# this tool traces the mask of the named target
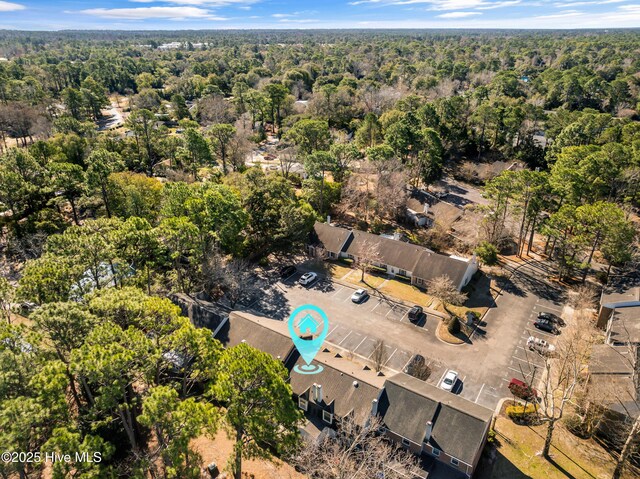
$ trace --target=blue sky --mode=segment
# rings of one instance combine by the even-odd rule
[[[270,28],[302,29],[307,28],[605,28],[640,27],[640,0],[313,0],[102,0],[86,1],[64,0],[0,0],[0,29],[50,30],[69,29],[197,29]]]

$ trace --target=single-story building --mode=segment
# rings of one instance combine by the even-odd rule
[[[426,288],[428,281],[441,276],[448,276],[459,290],[468,284],[472,277],[478,269],[477,259],[474,255],[468,259],[438,254],[425,247],[361,231],[342,228],[326,223],[316,222],[312,232],[308,249],[311,255],[327,259],[348,258],[358,262],[365,257],[371,264],[386,270],[387,274],[394,276],[399,275],[410,279],[411,283],[419,287]]]

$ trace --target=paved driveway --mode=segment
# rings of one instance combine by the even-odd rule
[[[471,344],[456,346],[445,344],[436,338],[435,333],[439,318],[429,315],[416,325],[407,320],[407,307],[375,293],[363,304],[354,304],[350,298],[356,288],[335,283],[323,277],[307,288],[296,283],[301,272],[283,280],[272,280],[271,285],[262,287],[262,293],[243,305],[245,309],[280,320],[287,320],[292,309],[304,304],[313,304],[323,309],[329,317],[330,327],[326,342],[333,348],[362,362],[371,362],[376,346],[384,347],[383,364],[388,375],[403,370],[413,355],[419,354],[425,357],[432,371],[428,382],[438,386],[447,370],[454,369],[460,374],[454,392],[472,401],[493,409],[501,398],[509,395],[507,385],[511,377],[522,377],[523,364],[529,368],[529,357],[535,365],[540,360],[524,349],[529,334],[548,339],[543,333],[533,328],[533,320],[540,310],[558,313],[562,306],[557,302],[560,292],[553,286],[544,281],[543,266],[537,263],[530,263],[513,270],[513,278],[504,281],[502,293],[484,318],[485,322],[471,338]]]

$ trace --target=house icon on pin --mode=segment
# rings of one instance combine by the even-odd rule
[[[299,331],[303,334],[310,334],[314,335],[317,334],[318,330],[319,323],[314,317],[307,313],[298,323]]]

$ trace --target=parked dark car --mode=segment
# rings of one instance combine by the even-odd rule
[[[288,265],[281,268],[280,268],[279,272],[281,277],[285,278],[289,277],[295,273],[296,273],[297,269],[294,265]]]
[[[408,318],[411,322],[415,322],[419,321],[422,317],[423,313],[423,309],[421,306],[415,305],[409,310],[408,314]]]
[[[546,332],[554,334],[558,334],[559,331],[553,322],[547,319],[538,319],[534,322],[534,326],[539,329]]]
[[[431,369],[423,356],[418,354],[419,355],[414,355],[404,369],[404,373],[412,376],[424,381],[428,379],[431,373]]]
[[[539,318],[537,319],[542,319],[550,321],[561,327],[565,326],[565,321],[560,317],[554,314],[547,312],[539,312],[537,317]]]

